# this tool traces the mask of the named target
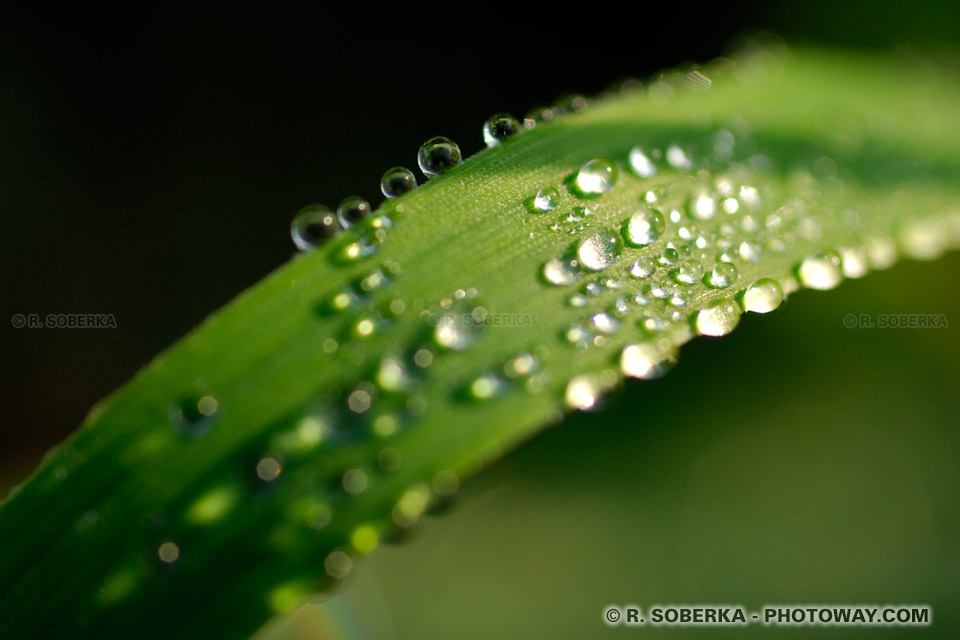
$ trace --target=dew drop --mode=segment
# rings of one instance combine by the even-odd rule
[[[456,473],[451,470],[441,470],[435,474],[431,483],[435,492],[442,497],[449,497],[453,495],[458,491],[460,482]]]
[[[469,391],[470,396],[476,400],[486,400],[492,398],[500,393],[504,387],[503,381],[492,372],[488,372],[478,377],[470,384]]]
[[[590,320],[598,332],[605,334],[615,334],[620,328],[620,322],[612,316],[604,312],[601,312],[594,315]]]
[[[717,204],[715,198],[711,195],[707,193],[698,193],[691,197],[688,203],[687,209],[689,214],[693,217],[700,220],[708,220],[715,216],[717,209]]]
[[[656,174],[657,169],[652,160],[642,148],[638,146],[633,148],[629,154],[629,165],[634,174],[642,178],[650,178]]]
[[[593,408],[596,404],[600,395],[600,387],[598,382],[593,376],[585,375],[579,375],[570,380],[566,388],[565,395],[565,401],[568,407],[579,410],[587,410]]]
[[[559,194],[556,188],[552,187],[544,187],[539,190],[533,198],[529,200],[529,204],[528,209],[533,213],[544,213],[549,212],[555,209],[559,200]]]
[[[641,257],[636,260],[629,270],[632,277],[639,278],[647,278],[653,275],[656,271],[658,267],[656,261],[650,257]]]
[[[620,365],[622,373],[627,376],[642,379],[653,379],[660,378],[676,365],[677,359],[676,351],[672,347],[666,350],[661,349],[651,343],[644,342],[625,347],[621,353]]]
[[[811,289],[822,290],[828,290],[837,286],[843,279],[839,256],[831,251],[818,251],[802,261],[797,270],[797,274],[803,286]]]
[[[422,172],[429,178],[443,174],[462,162],[461,152],[458,146],[450,139],[442,136],[438,136],[429,139],[422,145],[418,153],[418,164]]]
[[[704,281],[709,286],[717,289],[729,287],[738,279],[738,271],[735,265],[729,262],[721,262],[715,265],[707,275]]]
[[[381,181],[381,191],[386,198],[397,198],[413,190],[417,187],[417,182],[413,172],[406,168],[397,166],[387,170],[383,175]]]
[[[489,147],[497,146],[520,131],[521,126],[517,119],[507,113],[498,113],[488,119],[483,126],[483,136],[485,144]]]
[[[580,168],[575,178],[576,189],[580,195],[589,196],[599,195],[610,191],[617,181],[618,173],[616,166],[611,161],[601,158],[588,161]]]
[[[554,285],[561,286],[569,285],[577,281],[581,276],[579,269],[575,260],[563,258],[553,258],[544,265],[543,272],[544,278],[550,283]]]
[[[340,226],[336,217],[330,209],[321,204],[312,204],[303,208],[296,214],[291,222],[290,232],[292,240],[299,251],[308,251],[315,248],[324,241],[334,236],[339,231]]]
[[[670,145],[666,152],[666,158],[669,165],[675,168],[685,170],[692,168],[692,163],[686,152],[680,147],[676,145]]]
[[[783,290],[779,283],[775,280],[768,278],[763,278],[755,282],[744,292],[742,300],[744,309],[749,312],[764,313],[774,310],[779,307],[783,300]]]
[[[588,269],[598,271],[605,269],[615,264],[619,259],[621,251],[621,245],[618,237],[612,233],[605,231],[601,231],[589,237],[582,242],[577,249],[577,255],[581,264]]]
[[[344,228],[348,228],[366,218],[371,214],[371,207],[367,201],[359,197],[353,196],[343,200],[337,210],[337,218],[340,224]]]
[[[216,419],[219,409],[219,403],[213,395],[205,395],[195,399],[187,399],[170,409],[169,416],[171,423],[178,431],[187,436],[198,437],[207,433],[212,427]]]
[[[665,227],[665,222],[662,214],[655,209],[642,208],[633,214],[627,222],[624,235],[627,243],[633,246],[645,246],[656,242],[663,234]]]
[[[673,272],[673,276],[676,281],[683,284],[696,284],[703,278],[704,270],[703,266],[698,260],[684,260],[678,264],[677,268]]]
[[[696,315],[695,324],[697,330],[700,335],[717,337],[727,335],[738,325],[741,314],[740,308],[735,302],[727,300],[717,303],[705,309],[700,310]]]
[[[843,276],[850,278],[859,278],[865,276],[869,270],[869,262],[867,248],[864,246],[853,246],[839,248],[839,253],[841,260]]]
[[[435,323],[434,334],[434,341],[441,347],[455,351],[461,351],[471,346],[477,338],[483,326],[486,310],[480,306],[468,313],[446,313],[431,319],[431,323]]]

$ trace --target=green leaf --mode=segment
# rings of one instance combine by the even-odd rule
[[[582,111],[558,115],[380,207],[373,218],[315,251],[299,256],[216,314],[92,411],[79,432],[50,454],[32,477],[12,493],[0,512],[0,637],[127,637],[132,625],[145,637],[244,637],[273,614],[289,610],[311,591],[331,592],[358,556],[402,535],[430,505],[442,505],[462,479],[571,408],[591,408],[626,375],[657,376],[674,361],[678,347],[698,334],[723,335],[735,327],[743,310],[768,310],[799,287],[826,288],[890,265],[902,254],[926,260],[960,244],[960,137],[955,116],[960,86],[924,66],[834,52],[752,50],[688,74],[669,72],[638,91],[606,95]],[[614,188],[587,198],[576,178],[584,164],[600,157],[616,165]],[[664,231],[654,242],[641,247],[642,219],[653,209],[664,218]],[[557,189],[553,210],[538,213],[532,201],[541,189]],[[700,281],[722,262],[727,287]],[[651,176],[640,166],[637,146],[657,169]],[[658,267],[653,276],[636,277],[650,260]]]

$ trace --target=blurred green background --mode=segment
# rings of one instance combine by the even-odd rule
[[[307,201],[334,203],[353,192],[378,202],[378,177],[389,165],[412,165],[419,142],[435,134],[451,136],[469,154],[481,148],[480,123],[497,110],[521,114],[566,92],[596,93],[615,80],[722,54],[743,35],[769,28],[789,40],[910,53],[948,49],[960,38],[960,3],[738,3],[665,13],[615,9],[552,26],[517,8],[477,13],[471,23],[405,24],[392,15],[390,28],[371,24],[371,16],[225,15],[210,18],[150,9],[47,15],[0,14],[0,275],[3,314],[0,335],[0,491],[25,476],[47,450],[80,423],[87,409],[211,312],[290,257],[289,216]],[[955,636],[960,632],[958,547],[960,300],[955,296],[960,256],[931,263],[906,263],[827,293],[801,292],[770,317],[750,317],[727,339],[695,341],[683,350],[679,367],[664,380],[627,386],[601,413],[577,415],[535,438],[465,485],[452,511],[429,519],[407,541],[364,559],[333,603],[303,609],[262,636],[296,638],[334,636],[384,638],[589,637],[614,633],[704,637],[757,635],[765,629],[606,629],[600,615],[607,604],[697,603],[932,603],[935,623],[930,629],[777,629],[783,636]],[[109,330],[16,330],[8,320],[15,313],[113,313],[119,326]],[[948,329],[860,330],[843,328],[846,313],[944,313]]]

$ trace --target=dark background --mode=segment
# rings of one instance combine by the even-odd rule
[[[383,170],[397,164],[413,166],[420,141],[437,134],[454,138],[467,156],[481,147],[480,123],[492,113],[507,110],[518,116],[567,92],[596,93],[620,77],[643,76],[685,61],[706,61],[727,51],[739,37],[769,28],[791,40],[887,49],[904,43],[935,48],[960,36],[959,3],[795,3],[791,5],[757,2],[676,8],[674,14],[596,6],[596,19],[567,10],[555,21],[537,13],[547,6],[470,7],[471,19],[449,24],[403,23],[404,7],[376,9],[333,20],[334,7],[324,15],[259,15],[210,18],[164,12],[0,15],[0,283],[3,292],[0,322],[0,462],[5,482],[25,474],[46,450],[79,424],[88,408],[210,313],[290,257],[289,219],[297,208],[315,200],[332,205],[354,193],[379,203],[378,180]],[[8,320],[17,313],[112,313],[119,326],[103,330],[14,329]],[[370,24],[377,14],[392,26]]]

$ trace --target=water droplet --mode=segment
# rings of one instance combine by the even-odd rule
[[[373,385],[366,383],[362,383],[359,387],[350,393],[347,400],[347,407],[354,413],[361,414],[369,410],[372,404],[373,398]]]
[[[661,265],[668,266],[672,266],[681,258],[678,252],[673,246],[667,246],[660,255],[658,260]]]
[[[645,178],[650,178],[656,174],[657,169],[651,158],[646,154],[642,148],[638,146],[633,148],[629,154],[629,164],[631,169],[638,177]]]
[[[782,302],[783,298],[783,291],[780,285],[776,280],[766,278],[755,281],[744,293],[742,301],[744,309],[749,312],[766,313],[778,308]]]
[[[866,244],[870,263],[874,269],[882,270],[888,268],[897,261],[897,248],[895,243],[891,238],[883,236],[878,236],[868,239]]]
[[[936,218],[923,218],[909,221],[899,231],[899,239],[905,254],[912,258],[919,260],[932,260],[940,256],[946,249],[948,245],[948,235],[945,222]]]
[[[572,307],[577,308],[581,308],[587,305],[587,299],[583,295],[577,294],[572,294],[568,300],[568,304]]]
[[[215,422],[219,409],[219,403],[213,395],[205,395],[195,399],[188,399],[171,408],[169,412],[169,417],[172,424],[182,434],[193,437],[198,437],[207,433],[212,427]]]
[[[497,113],[486,121],[483,126],[483,136],[485,143],[488,147],[493,147],[498,145],[521,130],[521,126],[517,119],[507,113]]]
[[[700,220],[707,220],[712,218],[716,215],[717,203],[713,196],[707,193],[698,193],[691,197],[688,203],[688,213],[693,217]]]
[[[471,346],[479,335],[484,325],[484,320],[487,314],[483,307],[477,307],[467,313],[446,313],[439,316],[431,317],[431,323],[435,323],[434,334],[434,340],[441,347],[456,351],[461,351]]]
[[[582,166],[578,172],[575,181],[577,191],[580,195],[589,196],[599,195],[610,191],[617,181],[618,173],[616,166],[610,161],[602,158],[598,158],[589,161]]]
[[[656,261],[650,257],[642,257],[637,259],[630,269],[630,273],[633,277],[640,278],[646,278],[652,276],[656,271],[658,267]]]
[[[256,466],[256,472],[258,477],[265,482],[270,482],[279,477],[282,471],[282,465],[276,458],[267,456],[259,460]]]
[[[623,374],[632,377],[642,379],[653,379],[661,377],[667,373],[677,362],[676,350],[671,347],[665,350],[651,343],[640,343],[625,347],[621,353],[620,366]]]
[[[620,322],[615,318],[605,312],[601,312],[594,315],[591,319],[591,321],[596,329],[601,333],[606,334],[612,334],[617,332],[620,328]]]
[[[735,265],[729,262],[721,262],[715,266],[707,275],[704,283],[713,288],[726,288],[733,284],[738,279],[738,271]]]
[[[478,377],[470,384],[469,391],[470,396],[477,400],[486,400],[495,396],[500,393],[504,386],[503,381],[492,372],[488,372]]]
[[[167,564],[171,564],[177,561],[180,556],[180,550],[177,544],[170,542],[163,542],[158,549],[158,556],[161,561]]]
[[[803,260],[797,270],[797,274],[803,286],[811,289],[822,290],[828,290],[834,288],[842,281],[843,277],[840,265],[840,257],[832,251],[818,251]]]
[[[544,278],[550,283],[559,286],[569,285],[577,281],[581,276],[579,269],[575,260],[564,258],[553,258],[544,265],[543,272]]]
[[[391,513],[394,523],[402,527],[409,527],[414,525],[429,506],[431,499],[430,488],[422,484],[418,484],[404,492],[404,493],[393,508]]]
[[[621,249],[619,238],[611,232],[601,231],[587,238],[578,246],[577,253],[580,264],[593,271],[600,271],[613,265],[619,260]]]
[[[683,260],[673,272],[673,276],[676,281],[683,284],[696,284],[703,278],[704,270],[702,264],[696,260]]]
[[[727,300],[719,302],[697,313],[695,321],[696,329],[700,335],[711,336],[723,336],[729,334],[739,323],[741,312],[740,308],[735,302]]]
[[[738,248],[738,254],[741,258],[750,262],[755,263],[760,260],[762,253],[762,249],[758,244],[747,241],[742,241]]]
[[[552,187],[545,187],[540,189],[537,193],[528,203],[528,209],[533,213],[545,213],[555,209],[559,200],[559,194],[556,188]]]
[[[633,246],[645,246],[656,242],[663,234],[665,227],[664,217],[657,209],[642,208],[633,214],[627,222],[624,235],[627,243]]]
[[[291,223],[290,232],[293,242],[299,251],[308,251],[315,248],[324,241],[332,237],[339,231],[340,227],[338,220],[330,209],[321,204],[311,204],[300,210],[294,217]]]
[[[686,152],[680,147],[676,145],[670,145],[666,152],[666,158],[669,165],[675,168],[685,170],[692,168],[692,163]]]
[[[397,166],[387,170],[383,175],[381,181],[381,191],[386,198],[397,198],[413,190],[417,187],[417,182],[415,176],[409,169]]]
[[[367,525],[362,525],[355,528],[350,538],[351,545],[357,553],[364,554],[369,553],[378,547],[380,539],[377,531],[373,526]]]
[[[530,353],[523,353],[506,361],[504,365],[504,372],[507,377],[514,378],[529,375],[535,371],[539,364],[535,356]]]
[[[579,375],[570,380],[566,388],[565,395],[565,401],[568,407],[579,410],[587,410],[593,408],[596,404],[599,398],[601,392],[599,383],[594,376],[586,375]]]
[[[859,278],[865,276],[869,270],[869,264],[867,248],[864,246],[855,246],[853,247],[843,247],[839,249],[839,254],[841,259],[843,276],[850,278]]]
[[[348,228],[370,215],[371,208],[368,202],[360,197],[353,196],[347,198],[342,201],[337,210],[337,218],[340,224],[344,228]]]
[[[418,153],[418,164],[421,170],[428,178],[445,173],[462,162],[460,148],[450,139],[442,136],[438,136],[429,139],[422,145]]]

